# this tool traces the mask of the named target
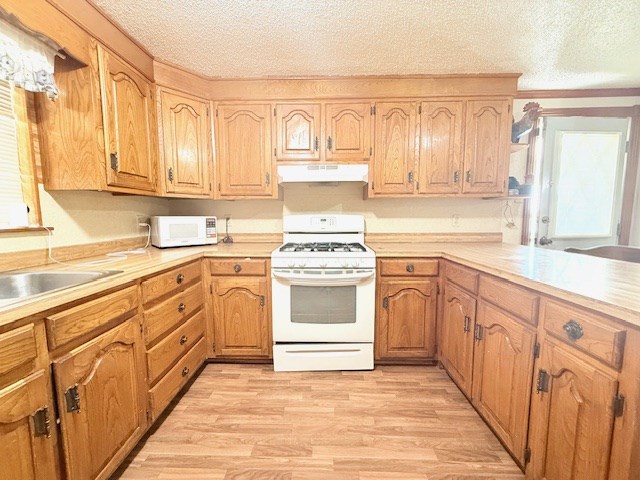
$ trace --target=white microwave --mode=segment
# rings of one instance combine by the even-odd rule
[[[217,218],[209,216],[153,216],[151,219],[151,244],[160,248],[186,246],[204,245],[217,244]]]

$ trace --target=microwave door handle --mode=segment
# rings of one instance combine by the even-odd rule
[[[318,275],[296,274],[285,272],[272,271],[272,276],[277,279],[285,280],[292,285],[305,285],[328,286],[335,286],[356,285],[375,276],[375,271],[343,275],[336,275],[335,277],[324,275]]]

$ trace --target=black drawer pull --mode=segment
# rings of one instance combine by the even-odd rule
[[[188,341],[188,337],[186,335],[182,335],[179,341],[180,345],[184,345]]]
[[[184,280],[185,276],[181,273],[176,276],[176,282],[177,284],[181,284]]]
[[[183,377],[187,376],[188,375],[190,371],[189,367],[184,367],[181,372]]]
[[[412,264],[407,264],[406,267],[406,271],[410,273],[413,273],[414,271],[414,265]]]
[[[184,312],[185,308],[186,310],[186,305],[184,303],[180,303],[178,306],[178,312],[180,313]]]
[[[240,273],[242,269],[242,266],[239,264],[235,264],[233,268],[236,273]]]
[[[574,320],[570,320],[565,324],[564,324],[563,328],[567,334],[570,339],[575,341],[582,337],[584,333],[582,326]]]

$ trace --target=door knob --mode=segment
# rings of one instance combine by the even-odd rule
[[[553,240],[544,236],[540,238],[538,242],[541,246],[549,245],[553,243]]]

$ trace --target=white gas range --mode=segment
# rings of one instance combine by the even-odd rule
[[[338,370],[360,370],[373,369],[373,351],[375,304],[375,253],[364,244],[364,217],[359,215],[291,215],[283,218],[284,244],[271,253],[273,347],[274,369],[278,371]]]

